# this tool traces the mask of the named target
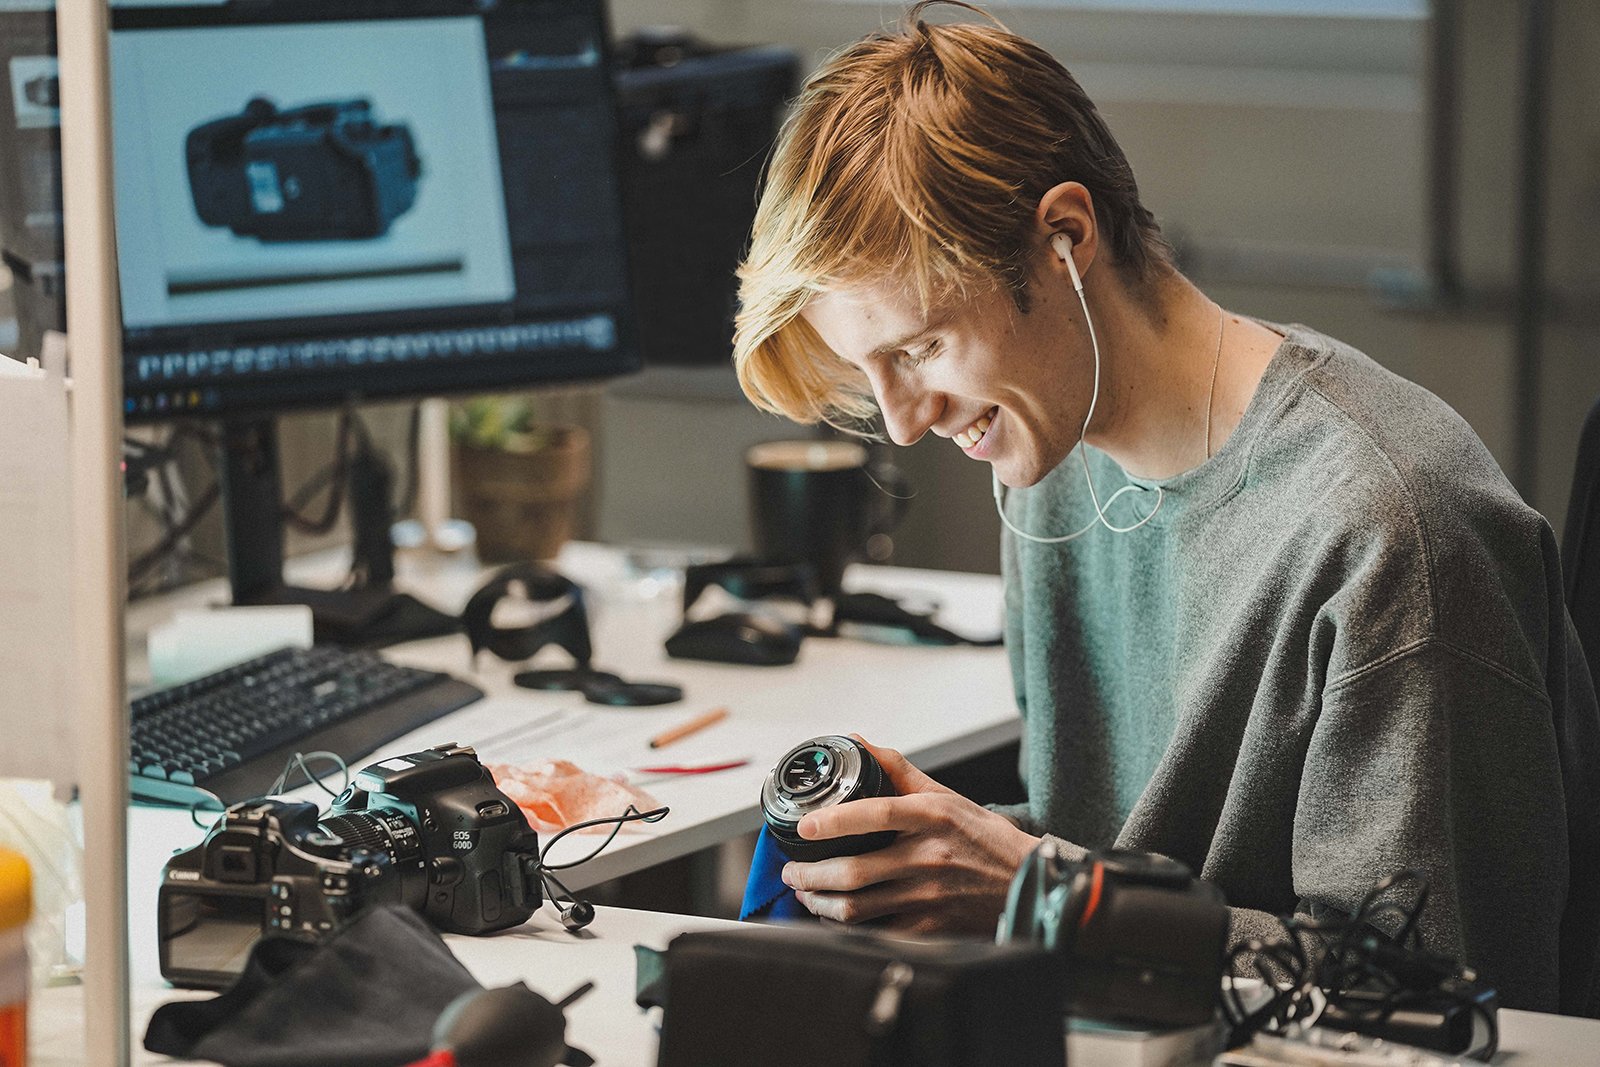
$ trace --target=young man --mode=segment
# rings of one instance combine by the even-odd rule
[[[1351,911],[1376,880],[1410,866],[1432,885],[1422,924],[1429,945],[1482,968],[1510,1006],[1595,1013],[1600,922],[1600,730],[1592,684],[1563,603],[1557,549],[1547,522],[1520,500],[1468,426],[1438,398],[1308,327],[1266,325],[1220,308],[1178,273],[1121,151],[1079,85],[1045,51],[993,24],[926,25],[918,4],[901,30],[869,36],[828,62],[802,93],[773,158],[742,280],[735,364],[753,402],[799,421],[857,426],[876,416],[902,446],[933,432],[991,468],[1003,520],[1008,645],[1025,731],[1022,763],[1030,800],[1020,811],[993,812],[940,787],[891,750],[875,749],[903,796],[834,807],[800,824],[810,838],[899,829],[894,845],[864,856],[787,865],[784,878],[817,916],[920,930],[991,931],[1011,875],[1042,833],[1058,837],[1067,855],[1114,845],[1173,855],[1222,888],[1233,908],[1235,937],[1276,935],[1275,913]]]

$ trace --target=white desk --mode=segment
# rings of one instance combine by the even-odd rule
[[[678,589],[630,574],[621,552],[595,545],[574,544],[555,565],[586,588],[596,663],[633,680],[669,680],[685,686],[685,701],[654,709],[611,709],[589,704],[576,694],[535,693],[513,686],[514,667],[484,655],[474,665],[461,635],[402,645],[386,653],[398,662],[451,672],[484,688],[487,698],[375,752],[357,765],[450,741],[477,745],[486,761],[515,754],[569,759],[588,770],[606,773],[654,763],[701,763],[748,756],[745,767],[712,775],[651,782],[646,787],[673,812],[658,825],[628,827],[599,858],[562,875],[574,891],[698,851],[757,829],[759,787],[766,770],[787,748],[815,734],[856,732],[900,749],[928,770],[997,748],[1020,735],[1005,656],[999,648],[891,646],[851,640],[809,639],[793,666],[755,668],[670,659],[662,644],[681,618]],[[157,1002],[176,995],[159,981],[155,936],[155,897],[161,866],[173,850],[197,844],[202,834],[182,811],[135,807],[130,813],[129,890],[136,1034]],[[1001,617],[999,580],[991,576],[858,566],[846,578],[851,587],[938,601],[944,625],[976,635],[996,633]],[[458,951],[483,981],[494,983],[527,974],[544,991],[552,980],[509,946],[554,940],[553,952],[615,948],[631,972],[631,927],[578,943],[540,918],[529,929],[491,939],[462,939]],[[397,584],[444,611],[459,611],[486,575],[472,560],[401,555]],[[176,610],[227,602],[226,585],[217,580],[137,603],[127,617],[129,677],[135,687],[148,680],[143,637]],[[78,990],[67,988],[36,996],[35,1049],[40,1064],[77,1064],[75,1032],[83,1009]],[[598,1037],[635,1040],[607,1062],[652,1063],[652,1030],[610,1024],[613,1011],[633,1012],[627,997],[593,999],[578,1009]],[[291,563],[287,577],[298,584],[334,587],[345,574],[348,556],[337,550]],[[648,737],[717,705],[731,709],[725,721],[657,752],[647,748]],[[561,720],[527,736],[506,738],[506,731],[544,720],[554,712]],[[699,920],[668,916],[660,921],[686,928]],[[574,855],[595,843],[574,834]],[[562,665],[563,652],[551,651],[549,665]]]
[[[510,678],[518,668],[483,654],[474,665],[461,635],[401,645],[385,653],[395,661],[454,673],[484,688],[487,698],[384,747],[357,765],[451,741],[475,745],[486,762],[499,762],[516,753],[568,759],[589,771],[608,773],[661,763],[711,763],[731,757],[751,759],[745,767],[710,775],[648,782],[645,787],[673,812],[656,826],[629,826],[597,859],[562,875],[574,891],[722,843],[759,827],[759,789],[765,773],[788,748],[817,734],[855,732],[900,750],[926,770],[996,749],[1021,735],[1006,658],[1000,648],[893,646],[846,639],[807,639],[794,666],[750,667],[670,659],[662,644],[681,619],[678,591],[628,574],[622,552],[593,544],[573,544],[555,564],[586,588],[596,664],[636,681],[665,680],[684,685],[684,701],[656,708],[614,709],[586,703],[578,693],[536,693],[515,687]],[[998,577],[879,567],[854,567],[847,577],[852,587],[935,599],[941,606],[940,621],[961,632],[980,635],[998,633],[1002,608]],[[397,584],[444,611],[458,612],[485,576],[472,560],[401,556]],[[147,678],[142,635],[177,609],[225,601],[224,583],[212,582],[140,603],[128,615],[130,677],[136,683]],[[647,748],[649,737],[708,708],[728,707],[729,718],[660,751]],[[332,551],[300,561],[290,569],[291,581],[333,587],[345,572],[347,556]],[[573,834],[557,857],[581,854],[594,840]],[[562,719],[519,738],[516,727],[542,721],[555,711]],[[549,649],[549,665],[571,665],[564,652]]]
[[[757,791],[766,768],[786,747],[815,733],[856,731],[901,748],[923,766],[934,767],[1002,745],[1019,734],[1003,652],[993,649],[887,647],[844,641],[809,641],[793,668],[737,668],[667,659],[660,643],[678,620],[676,593],[652,598],[626,574],[619,554],[595,546],[574,545],[559,560],[560,568],[589,587],[597,663],[642,680],[658,677],[684,683],[686,702],[660,709],[613,712],[585,704],[578,696],[529,693],[510,685],[511,668],[484,658],[473,675],[460,637],[406,645],[392,653],[397,660],[471,676],[490,698],[385,749],[398,753],[446,740],[471,741],[554,709],[573,711],[581,723],[547,737],[549,752],[601,770],[607,760],[626,767],[649,758],[643,740],[666,726],[707,707],[726,705],[734,712],[728,721],[665,750],[673,761],[701,761],[734,754],[754,757],[751,765],[734,772],[650,786],[675,811],[665,823],[620,835],[611,850],[567,879],[576,889],[712,845],[758,826]],[[452,948],[480,981],[491,986],[521,980],[554,999],[586,979],[598,987],[569,1012],[569,1040],[605,1064],[647,1067],[655,1061],[656,1019],[633,1006],[635,942],[663,946],[676,933],[728,924],[713,920],[603,907],[585,938],[568,936],[546,909],[523,927],[488,938],[449,937]],[[167,854],[200,838],[184,813],[139,807],[130,814],[130,900],[136,1064],[169,1063],[137,1048],[149,1015],[158,1003],[186,994],[166,988],[158,976],[153,917],[159,870]],[[931,593],[946,606],[942,621],[981,634],[999,624],[998,582],[990,577],[857,567],[851,584],[891,593]],[[1511,1010],[1502,1014],[1503,1050],[1496,1062],[1519,1066],[1600,1064],[1600,1023]],[[82,1015],[81,989],[61,988],[39,994],[34,1003],[34,1067],[77,1067],[83,1062],[77,1035]],[[409,588],[446,611],[460,608],[482,577],[470,562],[402,563],[401,577]],[[130,613],[129,635],[138,635],[177,608],[222,600],[221,583],[208,583],[169,597],[143,602]],[[343,558],[331,553],[296,565],[291,577],[298,582],[331,584],[342,574]],[[131,678],[143,676],[143,641],[130,650]]]

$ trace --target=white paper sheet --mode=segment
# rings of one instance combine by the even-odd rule
[[[271,605],[183,610],[149,632],[147,643],[149,667],[153,686],[162,687],[176,685],[285,647],[310,648],[313,642],[313,611],[306,605]]]
[[[648,738],[664,727],[662,721],[633,712],[588,704],[575,694],[562,701],[535,704],[514,694],[487,698],[456,713],[450,721],[451,740],[474,747],[483,762],[531,765],[550,759],[570,760],[589,772],[605,775],[624,773],[637,764],[649,762]],[[437,727],[419,731],[417,737],[437,735]]]

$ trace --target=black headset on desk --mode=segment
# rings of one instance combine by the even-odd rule
[[[796,628],[798,635],[827,637],[846,636],[859,636],[863,627],[898,631],[919,644],[994,647],[1003,644],[1002,635],[976,638],[956,633],[934,621],[934,612],[910,610],[891,597],[871,592],[842,592],[830,598],[823,597],[814,566],[806,563],[793,563],[739,557],[719,563],[693,565],[686,568],[682,602],[685,621],[704,592],[715,586],[744,601],[768,600],[797,602],[808,608],[812,621]]]
[[[683,699],[683,689],[675,684],[625,681],[618,675],[592,667],[593,650],[583,589],[577,583],[551,569],[527,563],[515,563],[502,568],[470,598],[461,616],[475,659],[482,650],[513,663],[529,660],[550,644],[567,652],[576,663],[572,668],[524,670],[513,679],[522,688],[546,691],[578,691],[590,702],[617,707],[641,707],[672,703]],[[505,627],[494,624],[495,608],[510,597],[544,605],[557,605],[554,613],[527,626]]]

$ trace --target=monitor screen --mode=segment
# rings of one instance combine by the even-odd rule
[[[260,412],[360,398],[476,390],[603,376],[635,369],[604,20],[600,0],[507,0],[461,3],[278,2],[243,5],[115,9],[111,44],[114,166],[127,417]]]
[[[0,351],[21,358],[41,356],[44,330],[64,330],[61,309],[62,226],[60,177],[59,94],[53,9],[30,10],[0,2]]]

